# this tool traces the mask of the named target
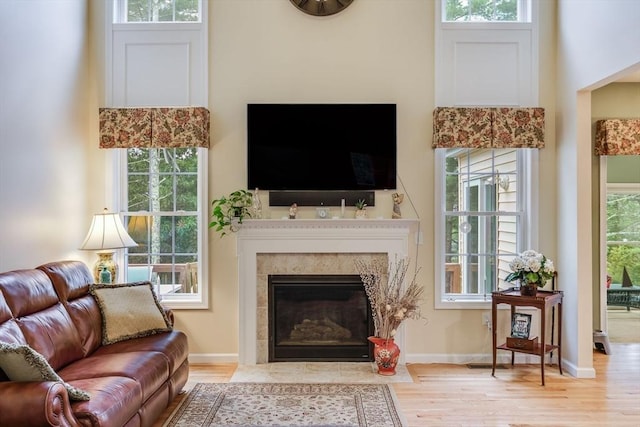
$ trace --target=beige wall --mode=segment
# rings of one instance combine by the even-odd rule
[[[213,125],[212,147],[210,151],[210,200],[246,185],[246,104],[250,102],[392,102],[398,104],[398,160],[400,176],[406,187],[405,192],[419,211],[426,242],[420,249],[419,263],[423,268],[422,281],[429,288],[428,295],[433,295],[430,279],[432,270],[431,243],[433,218],[431,201],[433,197],[432,152],[430,148],[431,114],[433,107],[433,2],[409,0],[377,1],[357,1],[340,14],[325,18],[312,17],[300,12],[287,1],[269,0],[217,0],[209,3],[210,31],[210,107]],[[210,231],[210,263],[211,311],[182,311],[177,314],[178,326],[190,333],[190,343],[193,353],[236,353],[238,346],[236,246],[233,236],[222,238]],[[390,216],[392,204],[389,193],[379,192],[375,209],[370,209],[370,216]],[[423,337],[434,332],[420,327],[411,329],[409,337],[415,349],[427,352]],[[416,216],[406,198],[402,212],[409,217]],[[312,216],[313,208],[299,208],[299,216]],[[433,302],[431,297],[425,308],[430,318]],[[277,212],[267,212],[274,217],[282,216]]]
[[[424,312],[428,322],[408,322],[407,354],[422,355],[489,354],[490,334],[482,324],[480,310],[433,310],[433,153],[430,148],[434,91],[434,0],[358,0],[339,15],[320,19],[305,15],[283,0],[210,0],[209,5],[210,31],[209,105],[213,121],[209,192],[209,200],[245,185],[245,106],[247,102],[393,102],[398,103],[399,173],[416,210],[414,214],[405,197],[403,214],[420,217],[425,244],[418,248],[417,262],[422,268],[419,279],[428,289]],[[102,104],[104,20],[103,2],[71,1],[57,0],[7,1],[12,15],[0,14],[2,70],[1,89],[0,201],[4,205],[0,215],[0,270],[25,267],[61,258],[93,258],[76,249],[84,236],[92,213],[104,205],[108,188],[104,153],[96,149],[96,108]],[[640,3],[622,0],[599,1],[540,1],[540,105],[547,110],[547,147],[540,151],[538,170],[540,183],[539,249],[555,259],[564,279],[559,282],[565,293],[565,356],[572,375],[587,376],[593,374],[591,357],[592,307],[592,269],[582,263],[593,254],[591,201],[594,159],[591,153],[591,90],[611,76],[640,62],[637,17],[640,13]],[[221,239],[210,231],[210,310],[176,312],[177,326],[188,333],[193,354],[233,355],[237,352],[238,302],[235,242],[232,236]],[[390,195],[380,192],[374,216],[391,210]],[[556,64],[556,5],[559,17]]]
[[[612,83],[593,91],[591,101],[592,125],[595,130],[595,122],[600,119],[615,118],[635,118],[640,117],[640,83]],[[640,156],[606,156],[607,183],[640,183]],[[601,318],[601,293],[602,281],[597,279],[604,276],[601,266],[600,254],[598,252],[594,262],[594,277],[596,278],[593,288],[594,310],[594,317],[593,321],[594,329],[601,329],[603,324]],[[594,243],[594,247],[599,248],[602,243],[600,239],[600,198],[594,196],[594,201],[597,206],[594,210]],[[595,186],[594,195],[599,194],[600,186]]]
[[[617,0],[584,2],[571,0],[558,0],[557,113],[557,175],[565,190],[558,192],[557,229],[558,264],[564,278],[560,287],[565,291],[564,337],[565,347],[563,351],[569,372],[580,377],[594,376],[592,356],[593,308],[593,287],[595,282],[593,261],[599,248],[594,233],[597,204],[594,200],[598,162],[593,154],[591,132],[591,91],[610,82],[617,76],[640,65],[640,51],[636,48],[640,42],[640,31],[636,21],[640,11],[640,2]]]
[[[78,249],[89,226],[92,214],[87,201],[102,191],[94,186],[94,175],[90,167],[89,150],[91,113],[96,107],[91,95],[95,82],[89,78],[89,57],[87,30],[87,1],[43,0],[26,1],[16,0],[2,0],[0,17],[0,271],[33,267],[52,260],[90,258]]]
[[[247,102],[395,102],[398,106],[398,162],[400,177],[405,186],[399,190],[408,195],[417,209],[414,213],[406,197],[402,209],[405,217],[420,217],[425,244],[418,247],[419,281],[425,285],[427,298],[422,311],[427,320],[407,322],[407,354],[450,361],[453,355],[490,354],[491,333],[482,323],[482,310],[434,310],[433,255],[433,186],[433,152],[430,148],[434,102],[434,2],[421,0],[392,0],[356,1],[342,13],[329,18],[316,18],[298,12],[289,2],[276,0],[217,0],[210,3],[210,106],[213,124],[213,138],[210,153],[210,200],[246,185],[245,111]],[[222,239],[210,231],[210,263],[211,311],[181,311],[177,313],[177,325],[189,333],[192,353],[231,355],[237,351],[237,310],[238,300],[235,243],[233,236]],[[541,105],[547,108],[547,148],[540,154],[540,178],[545,191],[540,209],[545,226],[540,238],[542,248],[553,257],[555,248],[553,214],[555,210],[554,107],[553,65],[555,52],[553,27],[554,11],[552,3],[544,2],[541,7],[543,37],[540,48]],[[370,211],[370,216],[389,216],[392,204],[388,193],[378,192],[376,208]],[[311,216],[313,208],[301,209],[301,216]],[[280,217],[282,212],[271,212],[272,217]],[[506,316],[500,327],[508,327]],[[416,247],[411,252],[415,259]]]

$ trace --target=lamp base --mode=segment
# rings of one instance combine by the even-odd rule
[[[117,265],[113,259],[114,251],[110,251],[108,252],[98,252],[98,261],[94,265],[93,272],[95,283],[101,284],[106,283],[114,283],[118,277],[117,274],[118,270]],[[101,272],[104,267],[111,273],[111,280],[108,282],[101,280]]]

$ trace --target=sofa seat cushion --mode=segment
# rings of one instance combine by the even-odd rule
[[[164,310],[157,299],[150,282],[133,283],[112,285],[91,285],[89,291],[95,297],[101,312],[103,331],[102,344],[106,345],[121,341],[155,334],[170,331],[172,328]]]
[[[90,400],[90,394],[69,384],[65,383],[55,372],[44,357],[26,345],[13,345],[0,342],[0,367],[6,375],[11,381],[32,382],[53,381],[62,382],[69,394],[70,400]]]
[[[124,425],[133,417],[143,405],[143,394],[140,384],[131,378],[116,376],[99,376],[101,377],[81,379],[70,381],[75,386],[91,392],[92,398],[89,402],[72,402],[72,411],[78,420],[84,425],[107,427],[120,427]]]
[[[160,352],[133,351],[128,352],[109,354],[95,354],[75,362],[59,371],[59,375],[66,381],[72,384],[75,380],[104,377],[127,377],[140,384],[143,402],[151,395],[170,377],[167,358]]]
[[[173,375],[188,357],[188,343],[186,335],[181,331],[175,331],[124,341],[113,344],[100,347],[92,356],[123,353],[135,351],[150,352],[160,352],[166,357],[169,368],[170,375]]]

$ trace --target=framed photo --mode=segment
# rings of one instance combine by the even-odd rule
[[[528,339],[530,333],[531,321],[532,315],[523,313],[514,313],[512,317],[512,321],[511,336],[517,338]]]

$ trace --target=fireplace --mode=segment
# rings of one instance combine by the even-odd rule
[[[354,263],[355,259],[371,259],[379,257],[384,261],[408,256],[410,230],[415,229],[418,223],[416,219],[374,219],[362,220],[348,219],[314,220],[310,219],[280,220],[269,219],[253,220],[249,219],[244,221],[237,235],[238,277],[239,281],[238,298],[239,338],[238,363],[250,365],[269,362],[268,321],[268,275],[333,274],[357,274]],[[402,349],[404,341],[404,326],[396,333],[396,342]],[[400,363],[404,362],[402,352]]]
[[[372,361],[372,347],[366,338],[374,333],[370,307],[362,282],[358,275],[269,275],[268,285],[269,362],[286,361]]]

